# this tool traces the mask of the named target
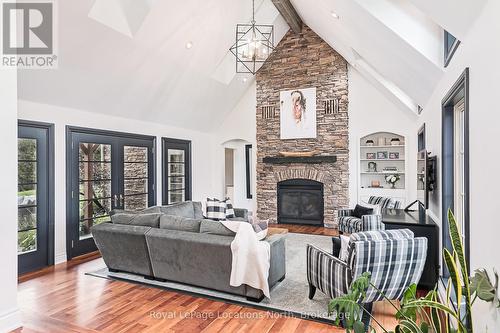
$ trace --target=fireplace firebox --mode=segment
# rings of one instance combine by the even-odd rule
[[[323,226],[324,222],[324,207],[323,184],[316,181],[304,179],[292,179],[279,182],[277,192],[278,223],[289,224],[301,224],[308,225]]]

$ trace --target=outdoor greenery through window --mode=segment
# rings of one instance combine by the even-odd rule
[[[79,147],[79,193],[80,239],[91,237],[90,229],[94,225],[109,221],[109,213],[111,209],[111,146],[104,144],[81,143]]]
[[[18,253],[20,254],[37,250],[37,143],[36,139],[28,139],[20,138],[18,141]]]

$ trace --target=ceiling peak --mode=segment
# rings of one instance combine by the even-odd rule
[[[271,0],[279,12],[293,31],[296,33],[301,33],[303,24],[302,20],[293,6],[289,0]]]

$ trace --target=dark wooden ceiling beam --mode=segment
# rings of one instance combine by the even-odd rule
[[[300,17],[291,3],[290,0],[271,0],[279,12],[288,24],[292,30],[296,33],[301,33],[303,23]]]

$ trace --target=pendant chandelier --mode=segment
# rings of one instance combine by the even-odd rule
[[[236,42],[230,49],[236,59],[236,73],[248,73],[255,74],[257,71],[263,64],[271,53],[274,48],[274,40],[273,25],[257,25],[255,19],[255,0],[252,0],[252,11],[253,11],[251,24],[237,24],[236,29]]]

